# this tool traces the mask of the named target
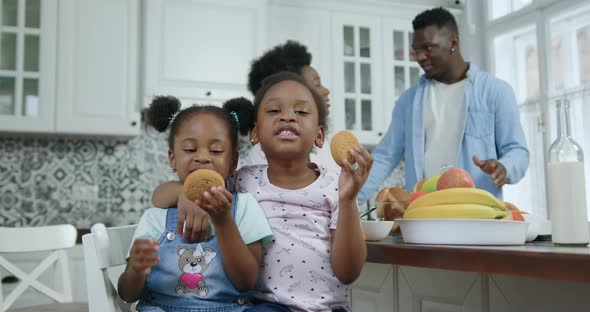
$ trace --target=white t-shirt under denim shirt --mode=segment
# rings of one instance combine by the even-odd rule
[[[423,112],[425,142],[424,177],[430,177],[441,173],[442,167],[451,165],[456,166],[459,148],[462,138],[461,132],[464,125],[460,122],[465,111],[465,79],[452,84],[445,84],[432,79],[428,91],[427,98]]]

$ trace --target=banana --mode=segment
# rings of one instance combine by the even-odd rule
[[[471,188],[450,188],[432,192],[421,196],[410,203],[406,210],[409,211],[415,208],[437,205],[466,204],[476,204],[491,207],[500,210],[506,210],[506,204],[487,191],[481,189]]]
[[[477,204],[451,204],[447,205],[437,205],[425,206],[406,210],[403,216],[404,219],[451,219],[492,219],[501,218],[506,215],[506,211],[502,211],[491,207]]]

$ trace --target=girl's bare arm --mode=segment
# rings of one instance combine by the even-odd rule
[[[339,211],[338,215],[337,228],[332,231],[332,246],[331,259],[333,270],[340,281],[345,284],[350,284],[356,280],[360,274],[366,259],[367,252],[365,242],[362,233],[358,212],[357,199],[357,195],[368,176],[372,163],[372,159],[367,150],[361,147],[357,147],[349,152],[353,157],[358,166],[355,170],[351,164],[345,161],[341,173],[339,180]]]
[[[179,195],[182,191],[183,184],[179,181],[169,181],[161,184],[155,189],[152,195],[152,203],[155,207],[162,208],[167,208],[176,207],[179,199]]]
[[[208,213],[214,225],[217,238],[223,258],[224,269],[235,288],[241,291],[249,290],[254,288],[256,284],[258,276],[259,266],[262,254],[262,246],[259,241],[246,245],[242,239],[234,219],[232,205],[234,199],[231,193],[224,188],[214,186],[211,190],[204,193],[204,199],[201,201],[197,201],[197,204]]]
[[[168,181],[158,186],[154,191],[152,197],[152,202],[154,206],[161,208],[178,207],[177,233],[182,236],[188,242],[199,242],[206,239],[209,229],[209,218],[206,212],[201,209],[194,203],[188,200],[183,193],[183,185],[178,181]]]
[[[259,267],[262,255],[262,243],[259,241],[246,245],[243,241],[241,237],[236,224],[232,220],[226,224],[216,224],[216,234],[223,258],[224,269],[235,288],[240,291],[246,291],[254,288],[258,279]]]

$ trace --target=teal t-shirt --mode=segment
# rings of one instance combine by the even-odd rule
[[[251,194],[247,193],[237,193],[237,204],[235,220],[240,235],[245,244],[249,244],[261,240],[263,245],[272,238],[272,231],[265,215],[259,204]],[[140,238],[149,238],[158,240],[165,231],[166,227],[166,219],[167,209],[155,208],[150,208],[145,211],[138,223],[133,239]],[[212,222],[208,225],[214,234],[214,228]]]

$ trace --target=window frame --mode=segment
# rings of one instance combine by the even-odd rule
[[[519,111],[538,110],[540,114],[539,127],[543,137],[543,156],[553,140],[549,126],[555,121],[551,120],[552,115],[550,111],[552,102],[558,97],[570,92],[567,87],[559,92],[552,90],[552,82],[553,72],[551,56],[551,22],[578,9],[585,9],[589,7],[584,1],[568,0],[564,1],[556,0],[542,0],[536,1],[518,10],[492,20],[490,11],[493,0],[487,0],[483,7],[488,18],[483,24],[485,36],[484,46],[487,64],[491,73],[495,74],[496,68],[495,59],[495,38],[502,35],[512,33],[517,30],[535,26],[536,34],[539,80],[539,92],[537,97],[527,99],[518,103]],[[547,181],[540,182],[544,184],[543,190],[547,190]],[[543,167],[543,171],[539,176],[545,176],[546,167]],[[550,215],[545,204],[545,215]],[[586,176],[586,183],[590,183],[590,177]],[[547,203],[547,192],[543,191]],[[580,80],[579,73],[574,78]],[[540,110],[534,107],[540,104]],[[531,154],[539,151],[530,150]],[[564,46],[564,50],[572,51]],[[564,65],[564,73],[568,67]],[[576,34],[569,34],[573,38]]]

